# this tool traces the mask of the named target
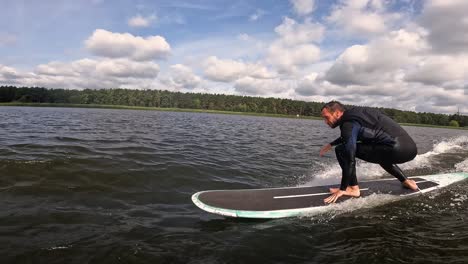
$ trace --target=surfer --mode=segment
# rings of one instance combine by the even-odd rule
[[[340,188],[330,188],[330,193],[333,194],[324,200],[325,203],[333,203],[340,197],[344,195],[355,197],[360,197],[360,191],[356,176],[356,157],[365,161],[378,164],[386,171],[397,178],[402,184],[406,188],[416,191],[418,187],[414,180],[408,179],[402,171],[397,165],[414,159],[417,154],[417,147],[413,140],[401,126],[389,117],[375,109],[364,107],[353,107],[349,108],[337,101],[331,101],[322,107],[321,114],[326,124],[332,128],[340,127],[341,132],[341,136],[332,142],[323,146],[320,151],[320,156],[322,156],[334,146],[336,155],[342,171],[342,176]]]

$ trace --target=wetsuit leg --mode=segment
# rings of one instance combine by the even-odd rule
[[[412,139],[408,136],[404,136],[402,137],[397,137],[395,140],[395,144],[393,147],[391,155],[387,157],[386,161],[380,163],[381,166],[390,174],[397,178],[401,183],[407,180],[406,176],[403,172],[395,163],[403,163],[411,160],[415,158],[417,154],[417,149],[416,145]]]
[[[395,163],[401,163],[401,161],[406,161],[410,160],[414,158],[413,154],[414,150],[403,150],[400,148],[400,144],[393,146],[373,144],[359,144],[357,150],[356,156],[361,159],[371,163],[375,163],[381,165],[382,168],[391,175],[397,178],[401,182],[402,182],[408,179],[403,172]]]
[[[344,174],[344,173],[350,165],[350,161],[345,157],[345,152],[346,150],[344,145],[340,145],[335,148],[335,150],[336,156],[343,173]],[[358,185],[356,174],[356,170],[354,166],[353,171],[351,176],[348,180],[348,186],[354,186]],[[342,175],[343,178],[345,176],[343,175]]]
[[[384,164],[380,164],[383,169],[384,167],[384,170],[395,177],[401,182],[403,182],[407,180],[407,178],[406,176],[400,168],[395,164],[390,164],[382,163]]]
[[[417,149],[415,144],[410,137],[402,137],[396,138],[396,142],[394,146],[380,144],[358,143],[356,151],[356,157],[365,161],[381,165],[384,170],[402,182],[406,180],[407,178],[401,169],[396,164],[404,163],[413,159],[417,154]],[[344,145],[340,145],[335,148],[337,158],[342,169],[344,168],[348,168],[350,162],[346,158]],[[355,171],[355,167],[351,177],[349,180],[349,186],[357,185],[357,180]]]

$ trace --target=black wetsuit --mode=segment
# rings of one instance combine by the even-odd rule
[[[353,107],[345,110],[341,118],[334,124],[333,128],[339,126],[341,131],[341,136],[329,144],[336,146],[335,150],[337,158],[342,169],[342,179],[340,189],[344,190],[349,186],[353,186],[357,185],[355,157],[359,158],[368,162],[380,164],[386,171],[397,178],[402,182],[407,179],[401,170],[396,164],[403,163],[412,160],[417,154],[417,149],[416,145],[412,139],[403,128],[389,117],[377,110],[363,107]]]

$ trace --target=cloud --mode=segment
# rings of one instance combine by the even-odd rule
[[[468,55],[451,56],[443,55],[428,55],[421,59],[417,66],[406,74],[405,80],[411,82],[419,82],[428,85],[442,85],[447,82],[452,83],[459,81],[462,87],[468,79]]]
[[[84,59],[78,61],[74,63],[69,64],[61,62],[50,62],[46,64],[41,64],[36,66],[35,73],[39,75],[58,76],[72,76],[79,77],[81,72],[85,68],[78,65],[86,63],[90,64],[92,63],[95,67],[95,61]]]
[[[133,17],[128,20],[128,25],[132,27],[146,27],[150,26],[151,22],[155,20],[156,18],[156,16],[155,15],[151,15],[146,17],[144,17],[139,14]]]
[[[248,41],[252,40],[252,36],[251,38],[248,34],[244,33],[241,33],[243,34],[239,34],[237,37],[238,39],[244,41]]]
[[[422,25],[429,31],[428,39],[433,49],[438,52],[445,53],[467,53],[468,41],[468,18],[467,14],[468,6],[468,1],[462,0],[428,0],[424,6],[420,20]]]
[[[309,64],[318,61],[320,57],[320,49],[316,45],[310,44],[304,44],[298,45],[293,48],[289,48],[277,43],[275,43],[270,46],[269,51],[269,56],[268,61],[272,64],[276,66],[280,72],[287,74],[296,71],[297,66],[301,66]]]
[[[231,82],[243,77],[249,76],[254,78],[265,79],[273,78],[277,75],[275,73],[271,72],[264,66],[259,63],[245,63],[241,61],[229,60],[223,60],[219,59],[215,56],[211,56],[204,61],[204,70],[205,76],[211,80],[215,81],[224,82]]]
[[[427,49],[427,45],[421,32],[417,31],[413,32],[402,29],[393,31],[384,36],[375,39],[365,45],[354,45],[346,49],[337,59],[333,66],[325,73],[323,78],[332,83],[340,85],[367,85],[378,82],[395,80],[396,78],[400,78],[399,73],[409,65],[415,64],[418,60],[419,53]]]
[[[171,48],[164,38],[160,36],[151,36],[144,38],[138,36],[134,36],[128,33],[114,33],[101,29],[97,29],[85,42],[85,46],[92,54],[103,57],[112,58],[126,58],[138,61],[145,61],[165,58],[169,55]]]
[[[297,14],[301,16],[307,15],[313,12],[314,10],[314,0],[290,0],[291,4],[293,5],[293,9],[295,12]]]
[[[318,61],[320,57],[320,48],[313,43],[318,43],[322,40],[325,30],[323,26],[317,23],[313,23],[307,20],[302,24],[296,22],[295,20],[285,17],[282,24],[276,27],[275,30],[279,38],[273,42],[269,47],[267,61],[277,67],[280,72],[287,73],[295,72],[297,66],[303,66]]]
[[[429,100],[432,101],[432,105],[445,107],[449,106],[466,105],[466,96],[463,95],[463,91],[459,90],[457,91],[453,91],[450,93],[448,93],[444,90],[438,90],[436,95],[435,93]]]
[[[249,21],[256,21],[265,15],[266,12],[264,10],[258,9],[257,9],[254,14],[250,15],[249,17]]]
[[[283,81],[279,79],[261,79],[253,78],[248,76],[242,78],[238,80],[234,83],[234,87],[237,92],[244,95],[269,95],[288,92],[287,91],[293,87],[289,82]]]
[[[195,88],[201,83],[202,79],[198,76],[194,74],[190,67],[180,64],[171,65],[168,76],[161,78],[161,83],[167,86],[168,90],[172,90],[188,89],[190,90]]]
[[[322,72],[313,72],[299,80],[295,89],[295,93],[306,98],[318,98],[326,100],[334,99],[353,104],[396,108],[408,110],[454,113],[459,105],[464,113],[468,108],[465,103],[468,99],[468,52],[467,45],[457,45],[464,42],[464,34],[452,34],[456,32],[467,32],[460,29],[461,25],[455,26],[445,22],[429,24],[426,20],[431,16],[433,22],[441,13],[445,13],[444,19],[462,24],[463,19],[459,16],[460,12],[453,11],[453,5],[457,4],[461,8],[459,1],[429,1],[420,18],[413,18],[420,25],[410,21],[398,29],[389,31],[388,23],[383,19],[385,27],[379,33],[366,35],[371,39],[366,43],[351,45],[344,50],[330,67]],[[356,7],[363,8],[357,4],[367,3],[364,10],[369,8],[370,1],[347,1],[348,5],[352,4]],[[384,5],[375,7],[376,13],[383,13]],[[430,11],[434,6],[435,2],[439,5],[437,10]],[[458,35],[455,37],[447,36],[444,43],[444,34]],[[447,27],[442,30],[438,27]],[[451,32],[450,27],[455,28]]]
[[[45,64],[38,65],[33,72],[28,72],[22,73],[13,68],[0,65],[0,82],[16,85],[25,86],[39,86],[51,88],[84,89],[88,88],[92,89],[111,88],[130,88],[139,89],[154,88],[153,84],[158,75],[160,70],[158,65],[153,62],[137,62],[126,59],[103,59],[95,60],[86,58],[67,63],[63,62],[52,62]]]
[[[397,13],[390,13],[386,11],[383,0],[342,0],[340,3],[334,6],[330,15],[325,19],[330,23],[335,25],[344,30],[344,32],[355,37],[366,37],[386,32],[389,25],[400,19],[401,15]]]
[[[275,28],[275,32],[278,34],[280,43],[285,46],[292,46],[301,44],[314,43],[318,43],[322,41],[324,35],[325,29],[322,25],[317,23],[313,23],[309,20],[305,20],[303,24],[298,23],[294,20],[290,18],[285,17],[280,25]]]
[[[306,76],[301,80],[299,81],[295,90],[296,93],[302,96],[307,96],[322,95],[321,89],[325,88],[324,87],[319,85],[316,81],[318,75],[317,73],[313,73]]]
[[[11,67],[5,66],[0,64],[0,81],[5,80],[10,80],[17,79],[21,78],[21,76],[17,71],[17,70]]]
[[[84,59],[76,61],[70,63],[52,62],[51,63],[38,65],[35,71],[35,74],[55,76],[70,76],[83,77],[85,76],[97,78],[108,77],[131,78],[156,78],[160,70],[158,65],[152,62],[137,62],[126,59],[105,59],[99,60]]]
[[[387,96],[393,96],[402,89],[394,87],[395,83],[380,83],[372,85],[355,85],[343,86],[334,84],[327,81],[320,80],[312,74],[299,81],[295,90],[296,93],[302,96],[330,96],[336,98],[344,97],[349,99],[350,98],[356,99],[355,103],[361,104],[363,99],[374,96],[378,97]]]

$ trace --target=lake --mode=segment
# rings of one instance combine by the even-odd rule
[[[384,195],[356,199],[353,206],[336,205],[324,214],[274,220],[239,220],[208,214],[191,203],[191,194],[203,190],[339,184],[341,171],[332,151],[322,158],[318,156],[320,147],[338,137],[339,129],[331,130],[323,121],[302,119],[175,112],[65,108],[0,107],[0,176],[0,263],[407,263],[468,263],[468,180],[433,193],[396,201]],[[437,128],[404,127],[417,143],[419,154],[414,160],[401,166],[409,176],[462,171],[468,171],[468,131]],[[357,168],[358,181],[389,177],[379,166],[359,161]]]

